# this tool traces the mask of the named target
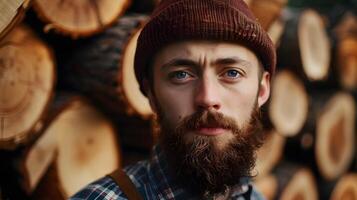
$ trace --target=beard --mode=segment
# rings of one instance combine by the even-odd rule
[[[262,144],[264,140],[264,135],[261,130],[260,115],[259,109],[256,105],[252,112],[250,119],[240,127],[237,124],[233,119],[220,113],[206,110],[199,111],[182,119],[176,127],[171,127],[162,112],[158,112],[158,119],[161,130],[159,138],[159,142],[168,160],[171,172],[179,184],[194,194],[201,196],[209,196],[223,194],[232,187],[240,186],[240,179],[244,177],[252,177],[251,172],[255,165],[256,157],[256,151]],[[223,146],[219,143],[222,138],[219,136],[205,136],[192,133],[199,128],[207,125],[223,128],[230,131],[231,133],[224,133],[222,137],[227,137],[227,134],[233,135]]]

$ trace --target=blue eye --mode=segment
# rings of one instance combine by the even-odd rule
[[[228,70],[226,73],[227,76],[231,78],[235,78],[239,76],[240,75],[238,71],[236,70]]]
[[[187,78],[188,74],[188,73],[183,71],[179,71],[174,73],[174,78],[179,79],[183,79]]]
[[[181,70],[177,71],[174,71],[170,73],[169,73],[168,77],[169,75],[169,80],[173,82],[174,83],[184,83],[188,82],[194,78],[194,75],[193,75],[189,72]]]

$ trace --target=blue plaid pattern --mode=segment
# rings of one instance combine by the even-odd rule
[[[182,200],[199,199],[177,185],[168,174],[168,167],[163,154],[159,147],[157,146],[153,149],[153,154],[150,160],[137,162],[139,163],[127,167],[123,169],[126,172],[145,200]],[[125,195],[120,189],[118,185],[110,178],[106,176],[90,184],[69,199],[72,200],[125,200],[127,199]],[[264,199],[261,194],[257,192],[247,179],[242,179],[240,183],[244,183],[243,187],[239,188],[232,192],[231,199],[238,200],[259,200]]]

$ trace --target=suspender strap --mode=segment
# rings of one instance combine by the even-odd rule
[[[122,191],[127,197],[130,200],[143,200],[143,199],[135,186],[131,180],[125,172],[120,169],[118,169],[116,170],[110,174],[108,176],[113,179],[118,186],[119,186]]]

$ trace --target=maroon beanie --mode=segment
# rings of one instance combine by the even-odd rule
[[[143,80],[148,74],[151,60],[160,49],[171,43],[186,40],[202,40],[221,41],[237,43],[244,45],[253,51],[260,59],[265,69],[273,75],[275,70],[276,60],[276,54],[274,45],[265,31],[257,21],[253,14],[243,0],[161,0],[161,2],[152,14],[150,19],[141,32],[138,40],[134,63],[135,69],[135,74],[140,86],[141,91],[145,94],[143,87]]]

